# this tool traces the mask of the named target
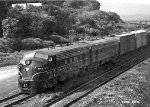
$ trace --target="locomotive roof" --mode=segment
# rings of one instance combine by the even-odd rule
[[[77,48],[84,48],[88,47],[88,44],[80,43],[73,43],[72,45],[66,46],[60,47],[62,46],[57,46],[54,48],[46,48],[38,50],[35,52],[45,53],[49,55],[55,55],[62,52],[69,50],[71,50]]]
[[[86,41],[88,40],[82,41],[81,41],[74,43],[73,44],[68,46],[58,47],[57,46],[53,49],[49,48],[50,49],[46,48],[42,49],[36,51],[36,52],[45,53],[52,56],[53,55],[57,55],[58,59],[64,59],[64,58],[73,56],[86,52],[90,50],[92,46],[96,45],[100,46],[99,45],[110,43],[114,43],[117,41],[118,41],[118,40],[112,37],[106,37],[105,39],[101,39],[92,41]],[[110,45],[112,44],[108,44]]]
[[[116,35],[116,37],[120,37],[132,35],[134,33],[128,32],[130,33],[125,33],[120,35]]]

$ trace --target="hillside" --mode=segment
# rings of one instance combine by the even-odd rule
[[[150,20],[150,15],[146,14],[137,14],[133,15],[122,15],[121,18],[126,21],[137,20]]]
[[[34,49],[47,47],[48,45],[52,45],[64,43],[72,42],[76,41],[90,37],[98,36],[101,37],[109,35],[116,32],[122,32],[124,28],[123,25],[122,27],[123,22],[119,15],[117,13],[111,12],[107,12],[103,11],[100,9],[101,5],[98,1],[94,0],[63,0],[59,1],[53,1],[45,2],[41,5],[43,6],[38,6],[28,5],[26,9],[18,5],[14,7],[9,8],[6,15],[7,17],[2,20],[3,36],[1,40],[0,46],[1,48],[1,52],[9,52]],[[12,48],[8,46],[10,40],[13,45],[13,47],[17,47],[12,49]],[[2,49],[6,47],[8,47],[9,48],[5,49]],[[46,40],[47,41],[42,41],[42,40]],[[8,42],[7,40],[8,38],[9,40]],[[33,46],[30,48],[28,47]],[[56,35],[57,37],[54,36]]]

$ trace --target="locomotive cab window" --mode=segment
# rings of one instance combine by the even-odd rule
[[[51,62],[52,61],[52,57],[49,57],[49,60],[47,61]]]

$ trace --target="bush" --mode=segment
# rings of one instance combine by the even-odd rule
[[[17,26],[18,20],[17,19],[8,17],[8,18],[2,20],[2,23],[3,35],[5,38],[16,38],[16,32],[17,32],[19,28]]]
[[[25,50],[31,50],[43,48],[47,47],[51,44],[54,44],[52,43],[54,42],[50,41],[43,40],[39,38],[26,38],[28,39],[23,39],[22,42],[22,49]]]
[[[4,53],[8,52],[12,52],[17,51],[21,49],[21,44],[18,40],[14,39],[6,38],[8,39],[0,38],[0,52],[4,52]]]
[[[62,44],[69,43],[71,42],[67,39],[59,35],[50,35],[49,37],[53,42],[57,44]]]
[[[19,63],[19,62],[23,57],[23,56],[26,52],[27,51],[23,51],[17,52],[17,51],[13,53],[1,53],[0,51],[0,67],[5,66],[11,65],[15,65]]]

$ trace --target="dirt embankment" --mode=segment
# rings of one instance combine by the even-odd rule
[[[0,99],[4,98],[5,97],[9,96],[9,94],[13,93],[15,89],[16,91],[18,89],[17,82],[17,75],[18,73],[17,66],[7,66],[5,67],[1,67],[0,70]]]

